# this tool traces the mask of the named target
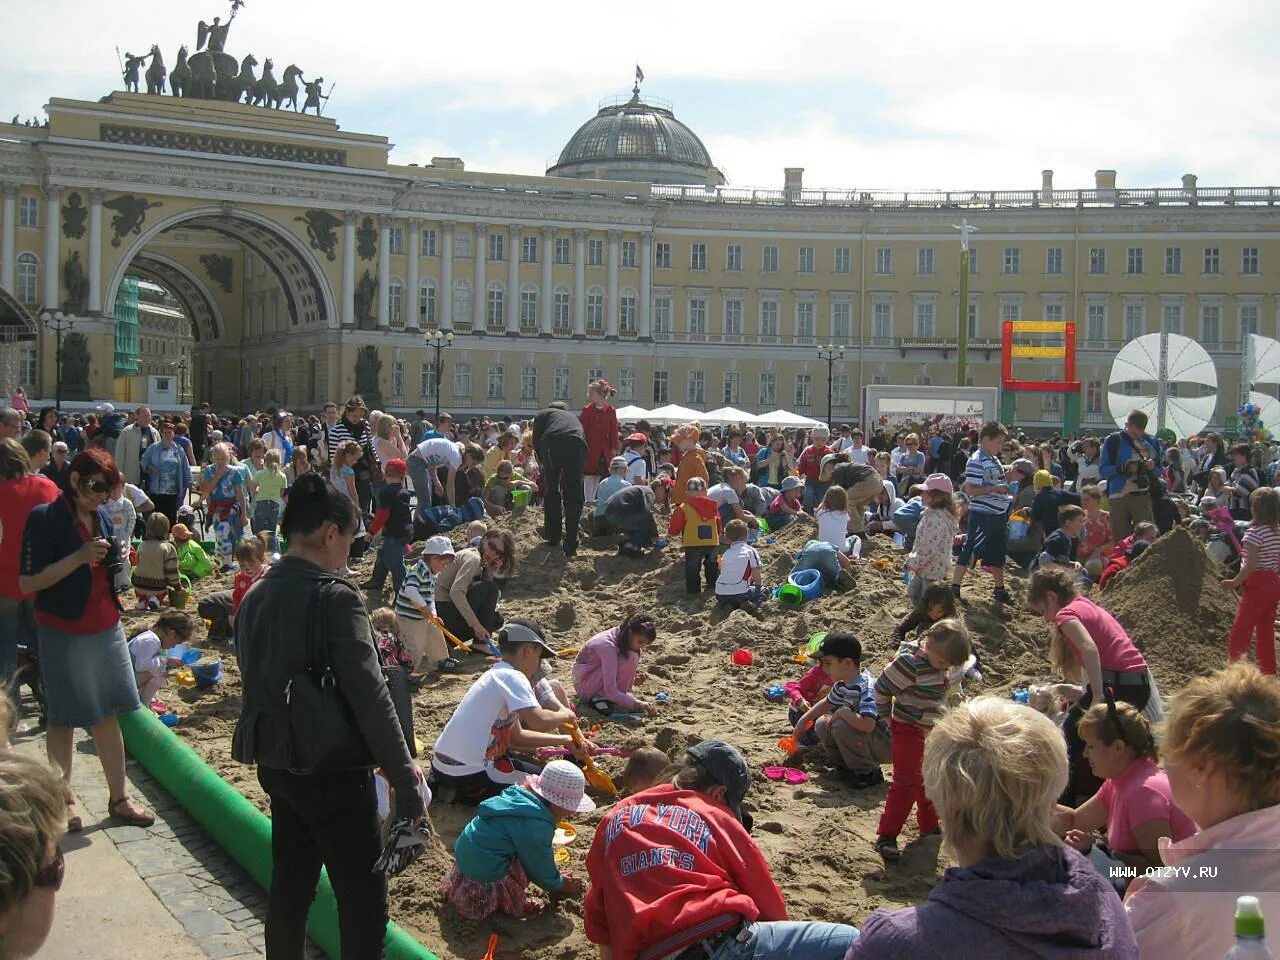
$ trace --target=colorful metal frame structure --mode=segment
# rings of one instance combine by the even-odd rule
[[[1005,321],[1002,326],[1001,417],[1007,424],[1015,418],[1016,394],[1022,392],[1054,393],[1065,395],[1063,432],[1071,432],[1079,428],[1081,405],[1081,385],[1076,373],[1076,344],[1075,323],[1068,321]],[[1061,380],[1018,380],[1013,377],[1013,359],[1063,360],[1065,377]],[[1024,338],[1030,335],[1055,335],[1062,335],[1062,346],[1036,345],[1014,342],[1014,337]]]

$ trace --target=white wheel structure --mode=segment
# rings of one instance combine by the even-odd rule
[[[1217,372],[1211,356],[1199,343],[1185,336],[1165,333],[1153,333],[1137,338],[1124,346],[1114,360],[1108,381],[1108,400],[1110,413],[1121,428],[1130,411],[1140,409],[1147,413],[1154,432],[1168,428],[1180,437],[1191,436],[1201,431],[1211,420],[1216,406]],[[1214,392],[1204,396],[1187,397],[1170,395],[1169,385],[1188,383],[1209,387]],[[1127,395],[1115,389],[1118,384],[1140,380],[1146,389],[1138,396]]]
[[[1261,392],[1253,388],[1261,384],[1269,385],[1280,384],[1280,341],[1255,334],[1250,334],[1245,346],[1246,351],[1244,368],[1246,372],[1244,379],[1248,394],[1248,400],[1259,408],[1259,416],[1265,424],[1277,411],[1279,402],[1275,395]]]

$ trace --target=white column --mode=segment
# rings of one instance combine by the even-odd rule
[[[617,338],[619,331],[619,299],[618,282],[619,254],[621,234],[619,231],[608,231],[608,266],[606,318],[606,335],[611,338]]]
[[[638,312],[638,337],[643,340],[651,339],[651,279],[652,257],[652,234],[644,233],[641,237],[640,260],[640,282]]]
[[[420,246],[423,223],[419,220],[411,219],[406,222],[405,228],[408,232],[407,256],[408,260],[407,279],[408,290],[402,298],[403,306],[408,312],[406,320],[406,330],[418,330],[420,309],[419,295],[420,279]]]
[[[475,227],[473,308],[473,331],[486,334],[487,281],[486,274],[488,234],[489,224],[477,223]]]
[[[357,214],[353,211],[346,211],[344,221],[342,279],[343,286],[342,325],[346,327],[353,327],[356,323],[355,309],[356,231]]]
[[[586,231],[578,228],[574,231],[575,245],[575,252],[574,275],[575,280],[574,297],[574,320],[573,337],[578,338],[585,338],[586,334],[585,271],[586,249]]]
[[[46,201],[44,240],[43,289],[43,304],[47,310],[60,310],[61,268],[59,246],[60,214],[60,191],[55,188],[50,188]]]
[[[510,224],[509,228],[508,245],[508,268],[506,332],[508,336],[520,336],[519,320],[520,314],[519,262],[522,227],[518,224]]]
[[[454,246],[454,222],[445,220],[441,225],[442,241],[443,247],[441,251],[441,283],[437,293],[437,308],[440,320],[440,330],[451,331],[453,327],[453,268]]]
[[[90,201],[88,226],[89,232],[89,248],[88,271],[89,288],[87,304],[87,312],[92,315],[102,313],[102,246],[103,190],[89,190]]]
[[[380,216],[379,222],[378,293],[378,305],[377,328],[387,329],[390,325],[390,281],[391,277],[390,264],[390,233],[393,220],[388,216]]]
[[[17,187],[6,185],[3,189],[2,210],[2,235],[0,235],[0,287],[16,297],[16,209]]]
[[[543,227],[541,233],[542,242],[541,283],[539,306],[540,310],[540,335],[546,337],[553,336],[553,312],[554,300],[553,269],[555,230],[551,227]]]

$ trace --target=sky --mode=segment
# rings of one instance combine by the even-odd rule
[[[1177,186],[1183,173],[1196,173],[1201,186],[1256,186],[1280,183],[1272,152],[1280,136],[1280,86],[1273,52],[1280,37],[1280,5],[1271,0],[1228,0],[1220,6],[1174,0],[1087,0],[1070,5],[995,0],[867,4],[818,0],[794,7],[751,0],[730,4],[529,2],[450,3],[247,0],[229,33],[228,53],[274,59],[277,78],[291,62],[334,86],[326,112],[348,130],[385,135],[394,143],[393,163],[428,163],[432,156],[461,156],[470,170],[538,175],[604,98],[628,95],[638,63],[646,75],[642,93],[670,101],[734,186],[780,188],[785,166],[804,167],[804,186],[861,189],[1034,189],[1043,169],[1054,169],[1057,188],[1091,187],[1096,168],[1116,169],[1121,187]],[[51,96],[93,100],[121,86],[116,50],[143,53],[157,42],[171,67],[181,43],[194,49],[196,23],[230,13],[223,0],[144,0],[132,6],[89,0],[5,2],[5,56],[0,59],[0,117],[37,115]]]

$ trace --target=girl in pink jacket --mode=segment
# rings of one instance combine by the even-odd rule
[[[577,696],[599,713],[643,711],[652,714],[656,708],[633,697],[631,693],[635,683],[641,653],[656,637],[656,619],[652,614],[630,611],[621,625],[593,636],[579,651],[572,669],[572,679]]]

